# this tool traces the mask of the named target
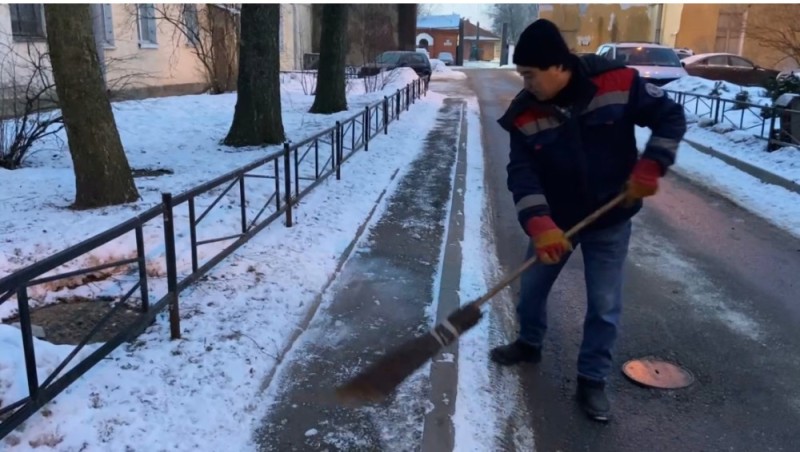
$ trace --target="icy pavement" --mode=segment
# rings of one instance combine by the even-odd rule
[[[336,281],[324,298],[322,308],[288,356],[269,389],[268,397],[273,405],[259,432],[260,449],[265,451],[324,450],[417,450],[422,438],[423,416],[432,407],[428,401],[429,381],[427,364],[407,380],[390,400],[379,406],[353,409],[336,406],[331,399],[331,390],[388,348],[427,331],[435,317],[434,304],[440,257],[449,208],[458,134],[464,102],[447,98],[438,116],[434,130],[425,139],[424,154],[412,164],[385,205],[383,213],[346,263]]]

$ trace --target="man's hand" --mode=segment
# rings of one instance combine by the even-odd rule
[[[629,179],[626,190],[626,197],[625,204],[629,206],[635,202],[643,198],[655,195],[658,190],[658,181],[661,176],[661,169],[658,163],[653,160],[642,158],[636,164]]]
[[[526,228],[526,232],[533,240],[537,256],[540,261],[546,264],[551,265],[560,262],[564,255],[572,250],[572,245],[563,232],[553,221],[550,216],[536,216],[527,221]]]

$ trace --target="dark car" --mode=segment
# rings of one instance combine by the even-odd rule
[[[700,77],[711,80],[722,81],[744,86],[763,86],[768,80],[775,80],[780,71],[763,68],[756,65],[751,61],[738,55],[725,53],[710,53],[708,54],[700,54],[687,57],[682,60],[683,65],[689,75]]]
[[[432,70],[430,60],[424,53],[413,51],[389,51],[379,54],[374,63],[369,63],[362,66],[358,74],[359,78],[376,75],[383,70],[389,71],[401,67],[408,67],[414,70],[421,79],[429,80]]]

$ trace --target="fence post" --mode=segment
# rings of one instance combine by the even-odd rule
[[[383,115],[384,135],[388,134],[388,103],[388,96],[384,96],[383,109]]]
[[[334,151],[336,171],[336,179],[339,180],[341,179],[341,173],[340,169],[341,161],[341,156],[340,152],[342,143],[342,135],[341,122],[336,120],[335,135],[335,140]]]
[[[39,391],[39,387],[36,362],[33,341],[33,337],[28,298],[27,288],[24,284],[17,289],[18,312],[21,332],[27,379],[29,393],[31,400],[38,401]]]
[[[401,110],[401,99],[402,95],[400,89],[398,89],[395,95],[396,97],[395,105],[395,109],[396,119],[399,119],[400,114]]]
[[[137,260],[140,284],[140,291],[142,302],[142,312],[149,312],[149,296],[146,265],[143,231],[142,224],[136,226],[136,228]]]
[[[720,98],[716,98],[718,99],[715,99],[716,103],[714,110],[714,124],[718,124],[719,122],[719,118],[720,108],[721,102],[722,102]]]
[[[169,307],[169,317],[171,337],[172,340],[181,339],[179,305],[178,298],[177,283],[176,253],[174,231],[174,222],[172,196],[170,193],[162,193],[163,215],[165,242],[168,294],[170,298]]]
[[[292,227],[292,205],[291,180],[290,146],[288,142],[284,142],[284,182],[286,210],[286,227]]]
[[[772,142],[774,138],[775,122],[777,112],[772,108],[768,110],[770,113],[770,125],[769,130],[767,134],[767,139],[766,152],[772,152]],[[778,137],[778,141],[780,141],[780,134]]]
[[[368,146],[370,135],[371,122],[370,119],[370,107],[366,105],[364,113],[364,117],[362,129],[362,132],[365,152],[368,151]]]

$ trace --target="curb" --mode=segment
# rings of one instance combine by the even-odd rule
[[[443,236],[443,250],[439,277],[440,283],[438,292],[433,295],[437,297],[436,315],[435,324],[444,320],[461,305],[460,288],[462,260],[462,244],[464,237],[464,207],[466,188],[467,116],[467,103],[465,99],[452,97],[448,99],[461,99],[460,123],[457,143],[453,146],[456,153],[456,159],[453,164],[453,170],[448,219],[448,223]],[[455,446],[455,426],[453,421],[458,384],[458,342],[456,341],[438,352],[432,359],[430,365],[430,392],[428,400],[431,404],[430,408],[424,416],[420,452],[437,452],[452,451]]]
[[[718,159],[760,180],[765,183],[775,185],[798,194],[800,194],[800,184],[760,168],[736,158],[723,153],[708,146],[702,145],[694,141],[684,138],[684,141],[700,152]]]

